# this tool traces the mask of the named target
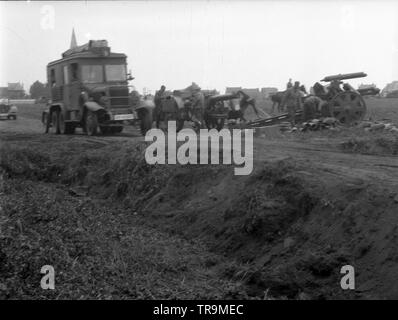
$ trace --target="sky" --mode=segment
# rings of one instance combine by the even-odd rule
[[[8,82],[22,82],[27,92],[34,81],[46,82],[46,66],[48,62],[59,59],[62,53],[69,48],[73,27],[79,46],[91,39],[106,39],[113,52],[125,53],[128,57],[128,67],[135,79],[131,82],[141,93],[144,87],[152,93],[163,84],[171,90],[183,88],[195,82],[205,89],[217,89],[224,92],[226,86],[240,86],[247,88],[276,87],[283,90],[289,78],[300,81],[308,87],[328,75],[363,71],[368,74],[367,78],[350,80],[354,87],[361,83],[374,83],[381,88],[393,80],[398,80],[398,1],[335,1],[331,0],[321,1],[165,1],[38,1],[0,1],[0,86],[6,86]]]

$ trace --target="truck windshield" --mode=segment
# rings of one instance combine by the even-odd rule
[[[86,83],[99,83],[104,82],[103,77],[103,66],[101,65],[83,65],[82,68],[82,81]]]
[[[125,65],[121,64],[122,65],[107,65],[105,66],[106,80],[109,81],[125,81],[126,79],[126,70]]]

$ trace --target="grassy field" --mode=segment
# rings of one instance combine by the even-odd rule
[[[398,125],[398,98],[376,98],[370,97],[365,99],[366,105],[368,110],[366,118],[376,121],[381,120],[385,120],[390,121]],[[258,106],[266,112],[271,114],[272,103],[271,100],[266,100],[259,103],[258,102]],[[250,116],[254,116],[254,115],[250,110]]]

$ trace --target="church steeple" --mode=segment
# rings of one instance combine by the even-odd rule
[[[72,31],[72,36],[70,45],[70,49],[72,49],[76,47],[77,47],[77,43],[75,34],[74,27]]]

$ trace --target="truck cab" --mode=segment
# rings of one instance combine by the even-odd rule
[[[122,132],[125,121],[142,120],[148,108],[141,110],[140,106],[133,106],[130,102],[128,81],[133,79],[127,72],[127,56],[122,53],[115,53],[111,51],[106,40],[91,40],[86,44],[69,49],[63,53],[61,59],[51,62],[47,66],[47,77],[50,88],[51,101],[46,116],[46,132],[52,131],[56,133],[74,133],[76,127],[81,127],[89,136],[99,133],[109,133]]]

